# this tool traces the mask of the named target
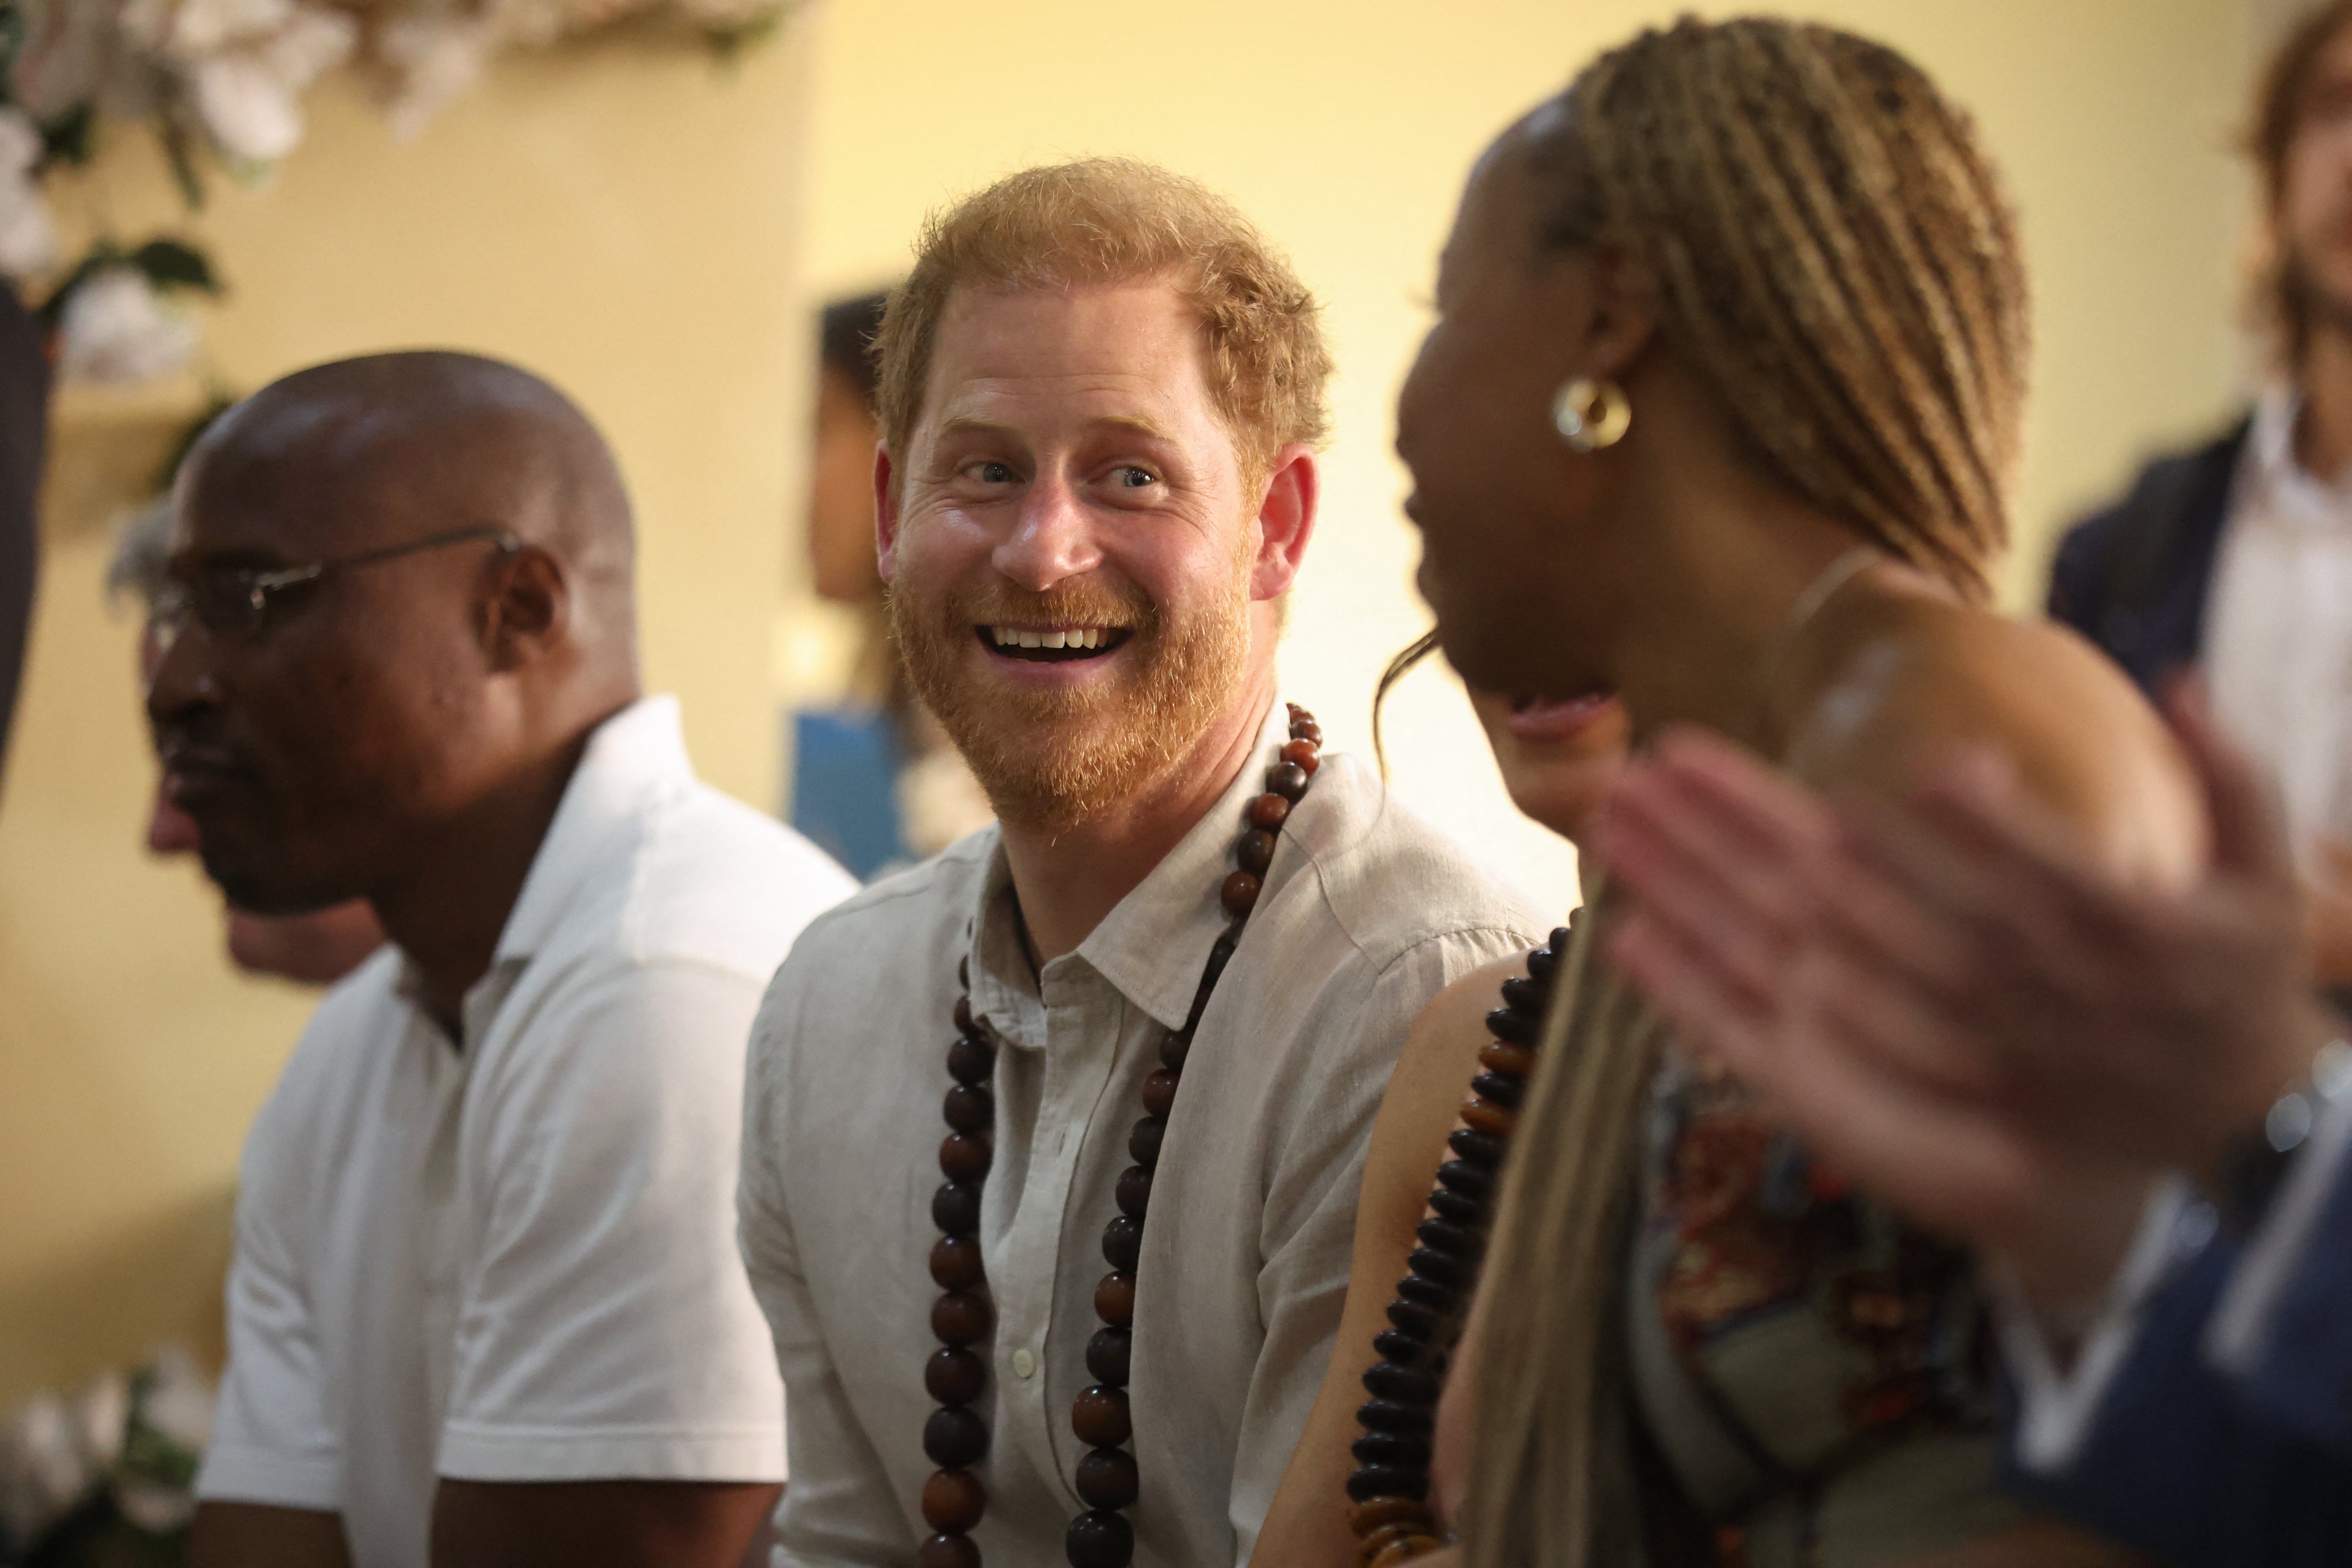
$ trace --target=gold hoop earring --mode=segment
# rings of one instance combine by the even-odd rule
[[[1632,422],[1632,408],[1622,388],[1613,382],[1578,377],[1562,385],[1552,405],[1554,422],[1562,437],[1577,452],[1590,454],[1612,446],[1623,438]]]

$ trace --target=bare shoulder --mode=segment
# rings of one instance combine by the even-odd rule
[[[1823,685],[1794,727],[1784,760],[1791,771],[1820,787],[1898,794],[1939,757],[1965,746],[1989,746],[2008,758],[2024,789],[2087,832],[2117,868],[2169,880],[2190,875],[2204,857],[2204,812],[2185,760],[2162,720],[2119,669],[2073,630],[2044,621],[2015,621],[1986,611],[1933,601],[1905,599],[1872,605],[1849,618]]]

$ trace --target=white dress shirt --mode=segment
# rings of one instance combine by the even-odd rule
[[[424,1568],[436,1476],[487,1482],[632,1479],[761,1481],[782,1478],[782,1402],[772,1355],[734,1249],[732,1197],[745,1042],[763,986],[802,926],[856,884],[799,836],[696,781],[686,755],[674,700],[656,697],[614,716],[593,736],[541,844],[485,975],[465,996],[459,1043],[418,1010],[404,957],[388,947],[334,989],[320,1007],[247,1139],[227,1302],[231,1355],[215,1434],[198,1481],[199,1497],[339,1511],[356,1568]]]
[[[2296,461],[2294,436],[2301,404],[2290,392],[2274,388],[2261,400],[2233,486],[2207,611],[2202,659],[2218,716],[2227,731],[2277,778],[2297,857],[2307,875],[2314,871],[2316,842],[2324,835],[2352,840],[2352,476],[2315,477]]]
[[[1269,716],[1257,753],[1215,806],[1076,950],[1032,972],[999,833],[992,826],[815,921],[776,979],[754,1029],[740,1198],[744,1253],[775,1337],[791,1409],[792,1481],[780,1517],[779,1568],[907,1563],[923,1537],[925,1362],[939,1347],[928,1321],[939,1291],[927,1272],[959,958],[970,958],[971,1010],[996,1040],[994,1162],[984,1186],[981,1237],[997,1325],[974,1349],[991,1366],[992,1385],[978,1404],[992,1439],[979,1471],[990,1500],[974,1542],[1001,1568],[1060,1563],[1082,1446],[1069,1428],[1104,1263],[1099,1243],[1160,1044],[1185,1019],[1211,946],[1226,923],[1217,891],[1284,725]],[[1407,1030],[1427,1000],[1466,970],[1535,943],[1538,922],[1513,894],[1393,800],[1354,759],[1329,754],[1286,826],[1254,914],[1197,1032],[1156,1172],[1139,1267],[1130,1388],[1141,1496],[1128,1511],[1144,1568],[1195,1568],[1245,1561],[1318,1391],[1343,1303],[1366,1139]]]

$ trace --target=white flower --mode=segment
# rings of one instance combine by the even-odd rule
[[[133,384],[167,377],[187,365],[201,338],[196,323],[164,301],[144,274],[128,265],[102,268],[75,289],[68,300],[63,317],[60,374],[66,378],[111,384]]]
[[[79,1441],[72,1411],[57,1395],[43,1394],[27,1402],[0,1429],[0,1521],[16,1539],[29,1541],[76,1506],[99,1481],[100,1474]]]
[[[150,1365],[148,1384],[140,1401],[139,1415],[145,1425],[173,1444],[193,1452],[201,1451],[208,1441],[215,1415],[215,1394],[186,1350],[174,1346],[160,1350]]]
[[[478,17],[445,16],[404,16],[382,24],[376,36],[375,55],[389,76],[386,113],[394,134],[406,139],[417,135],[436,113],[479,80],[495,43],[489,24]]]
[[[274,30],[208,52],[187,54],[184,70],[199,120],[216,143],[231,157],[255,163],[274,163],[290,153],[302,139],[304,124],[299,100],[322,73],[347,59],[357,44],[357,26],[350,17],[317,7],[285,5],[281,13],[263,10],[265,0],[214,0],[224,8],[243,6],[246,15],[208,19],[194,37],[210,39],[231,22],[278,18]],[[175,27],[175,49],[187,30]]]
[[[58,240],[48,206],[34,173],[43,153],[42,137],[31,120],[16,108],[0,108],[0,276],[20,279],[38,274],[54,266],[58,258]]]
[[[110,1488],[116,1504],[135,1527],[156,1536],[173,1532],[191,1522],[196,1508],[196,1500],[189,1489],[147,1479],[125,1477],[115,1479]]]
[[[121,1456],[128,1435],[131,1405],[129,1381],[120,1372],[109,1371],[97,1378],[76,1403],[73,1410],[79,1440],[90,1468],[99,1471],[110,1470]]]
[[[183,59],[194,59],[235,46],[265,38],[294,22],[297,10],[295,0],[181,0],[170,20],[167,48]]]

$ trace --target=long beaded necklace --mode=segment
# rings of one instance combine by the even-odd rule
[[[1447,1367],[1448,1336],[1458,1332],[1464,1307],[1475,1286],[1507,1142],[1533,1069],[1554,977],[1571,940],[1572,926],[1557,930],[1527,958],[1528,978],[1505,981],[1499,1006],[1486,1020],[1491,1036],[1449,1142],[1450,1159],[1441,1165],[1407,1269],[1387,1312],[1390,1326],[1372,1340],[1379,1360],[1361,1379],[1370,1398],[1356,1413],[1363,1432],[1350,1450],[1360,1463],[1346,1485],[1353,1506],[1349,1519],[1362,1568],[1393,1568],[1445,1544],[1428,1499],[1434,1415]]]
[[[1160,1065],[1141,1088],[1144,1115],[1132,1129],[1128,1148],[1134,1163],[1118,1177],[1114,1194],[1119,1212],[1106,1226],[1101,1249],[1110,1270],[1095,1289],[1094,1304],[1102,1324],[1086,1347],[1086,1366],[1095,1381],[1072,1402],[1072,1431],[1090,1447],[1076,1468],[1076,1488],[1088,1508],[1069,1523],[1064,1547],[1072,1568],[1125,1568],[1133,1556],[1134,1531],[1121,1511],[1138,1497],[1140,1477],[1126,1444],[1131,1433],[1128,1385],[1138,1265],[1154,1172],[1192,1037],[1262,889],[1281,830],[1318,766],[1323,733],[1310,712],[1288,703],[1289,738],[1244,814],[1248,826],[1235,847],[1236,868],[1220,885],[1220,902],[1233,921],[1213,944],[1185,1021],[1160,1047]],[[982,1554],[970,1534],[986,1513],[987,1492],[971,1468],[985,1458],[991,1441],[986,1421],[972,1406],[987,1384],[987,1364],[971,1347],[994,1326],[979,1237],[982,1187],[992,1162],[994,1047],[971,1013],[968,958],[958,964],[961,994],[952,1012],[958,1036],[946,1054],[951,1086],[942,1104],[949,1132],[938,1155],[944,1182],[933,1196],[932,1217],[942,1234],[930,1253],[930,1275],[943,1292],[932,1308],[931,1328],[942,1345],[925,1364],[925,1388],[939,1405],[924,1426],[924,1452],[940,1468],[923,1485],[920,1510],[934,1531],[919,1548],[919,1568],[981,1568]]]

